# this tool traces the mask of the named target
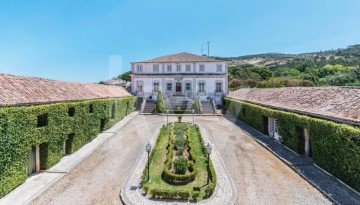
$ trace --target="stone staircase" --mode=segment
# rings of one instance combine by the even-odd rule
[[[205,114],[212,114],[216,113],[214,111],[214,109],[211,103],[207,102],[202,102],[201,105],[202,109],[202,113]]]
[[[153,102],[146,102],[142,113],[152,113],[156,110],[155,109],[156,104]]]
[[[188,97],[182,96],[171,96],[173,97],[168,97],[164,99],[166,109],[172,110],[176,110],[178,106],[179,107],[184,110],[186,109],[189,110],[192,108],[192,103],[193,105],[194,100]]]

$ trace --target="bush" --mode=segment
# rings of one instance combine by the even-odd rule
[[[106,129],[113,125],[131,112],[135,110],[136,97],[126,97],[126,98],[91,100],[77,102],[61,103],[56,103],[43,105],[14,107],[6,107],[0,108],[0,143],[1,147],[0,152],[0,198],[6,194],[26,180],[28,175],[27,170],[28,157],[33,145],[40,144],[40,155],[41,169],[46,169],[52,166],[59,161],[64,155],[64,143],[67,138],[71,137],[72,145],[68,147],[67,152],[72,153],[97,136],[101,129]],[[74,108],[75,112],[74,116],[70,117],[68,112],[70,108]],[[111,119],[111,110],[115,103],[115,108],[114,119]],[[41,122],[42,127],[38,127],[38,116],[44,116],[39,118]]]
[[[156,108],[156,112],[160,113],[164,111],[165,109],[165,104],[163,94],[162,95],[161,91],[159,91],[157,97]]]
[[[191,109],[194,109],[195,113],[199,113],[200,111],[200,106],[198,101],[196,100],[195,100],[192,105]]]
[[[298,153],[302,153],[299,149],[300,140],[298,131],[305,127],[308,128],[311,144],[311,149],[312,157],[316,164],[359,191],[360,191],[360,128],[348,125],[340,124],[330,121],[284,111],[275,110],[245,102],[224,97],[223,101],[227,110],[241,120],[265,134],[266,128],[265,118],[270,117],[278,119],[279,133],[282,137],[285,145]],[[242,109],[246,109],[246,116],[243,115]]]
[[[173,164],[175,171],[176,174],[184,174],[186,173],[188,161],[184,158],[182,156],[178,158],[179,159],[174,160]]]

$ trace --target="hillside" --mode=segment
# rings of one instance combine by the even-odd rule
[[[232,90],[244,87],[275,87],[298,86],[360,86],[360,45],[353,45],[346,48],[331,50],[298,54],[267,53],[234,57],[216,57],[214,58],[229,61],[229,69],[230,77],[229,86]]]
[[[335,61],[331,63],[337,63],[342,65],[351,66],[360,66],[360,44],[354,45],[341,49],[336,49],[324,51],[314,52],[298,54],[292,54],[272,53],[258,54],[241,56],[237,57],[214,57],[217,59],[227,60],[230,61],[229,66],[244,65],[249,64],[268,68],[287,65],[291,65],[295,63],[304,62],[320,62],[326,60],[331,61]]]

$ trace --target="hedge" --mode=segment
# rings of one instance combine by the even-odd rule
[[[164,167],[161,173],[161,182],[153,181],[147,182],[147,164],[143,172],[143,175],[141,179],[141,186],[142,190],[146,193],[146,195],[152,198],[167,199],[197,200],[201,200],[205,198],[210,197],[213,193],[216,187],[217,182],[215,170],[210,160],[209,168],[208,172],[209,172],[211,180],[209,184],[198,186],[188,184],[187,185],[183,185],[176,183],[169,183],[164,180]],[[187,131],[187,136],[190,142],[189,146],[191,146],[190,151],[193,158],[191,159],[193,162],[198,161],[204,156],[206,161],[204,161],[205,164],[209,163],[207,159],[206,148],[197,125],[195,127],[189,126],[189,129]],[[174,134],[173,125],[172,123],[170,126],[163,125],[161,129],[153,149],[150,154],[150,161],[154,161],[153,157],[156,155],[155,153],[164,148],[168,150],[169,146],[175,146],[168,143],[170,136]],[[197,149],[195,152],[193,148],[195,146],[191,142],[196,142],[202,145],[201,149]],[[159,144],[165,140],[166,139],[168,141],[161,146]],[[165,161],[170,159],[167,155],[163,163],[167,163]],[[194,183],[197,179],[199,172],[197,172],[197,175],[192,183]],[[194,164],[193,166],[194,170],[199,168]],[[148,183],[155,183],[155,187],[153,184],[151,185]],[[188,188],[181,189],[183,186]],[[193,132],[190,132],[192,128]],[[162,166],[166,166],[165,164]],[[192,173],[196,171],[190,172]]]
[[[127,97],[123,98],[89,100],[76,102],[61,103],[16,107],[0,107],[0,197],[4,196],[27,179],[28,173],[28,159],[33,145],[40,144],[40,159],[41,169],[47,169],[56,163],[67,153],[71,153],[77,150],[86,143],[92,140],[99,132],[108,128],[120,120],[125,116],[135,110],[136,97]],[[70,146],[64,147],[65,142],[68,138]]]
[[[265,119],[268,117],[274,118],[278,120],[279,133],[282,137],[281,142],[288,147],[298,153],[302,154],[300,149],[301,139],[301,131],[304,127],[308,129],[311,143],[310,152],[315,163],[338,178],[351,186],[360,192],[360,128],[327,120],[312,117],[295,113],[272,109],[265,107],[225,97],[223,101],[227,110],[239,119],[260,131],[266,134],[266,123]]]
[[[169,184],[178,185],[184,185],[194,181],[197,174],[197,168],[194,164],[194,163],[195,162],[190,159],[194,159],[193,142],[194,139],[188,135],[187,134],[189,143],[189,162],[188,168],[191,172],[187,174],[177,174],[173,173],[170,171],[173,160],[174,140],[174,124],[171,124],[171,130],[168,139],[168,143],[167,150],[168,150],[165,164],[162,175],[163,180],[169,183]],[[187,132],[189,135],[189,130],[188,128]]]

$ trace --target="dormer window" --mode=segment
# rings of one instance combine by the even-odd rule
[[[205,70],[205,65],[203,64],[202,63],[199,67],[199,71],[202,72],[206,71]]]
[[[142,65],[137,65],[137,72],[143,72],[143,68]]]
[[[177,72],[181,72],[181,64],[177,64],[176,66],[176,70]]]
[[[155,73],[159,72],[159,64],[153,64],[153,72]]]

